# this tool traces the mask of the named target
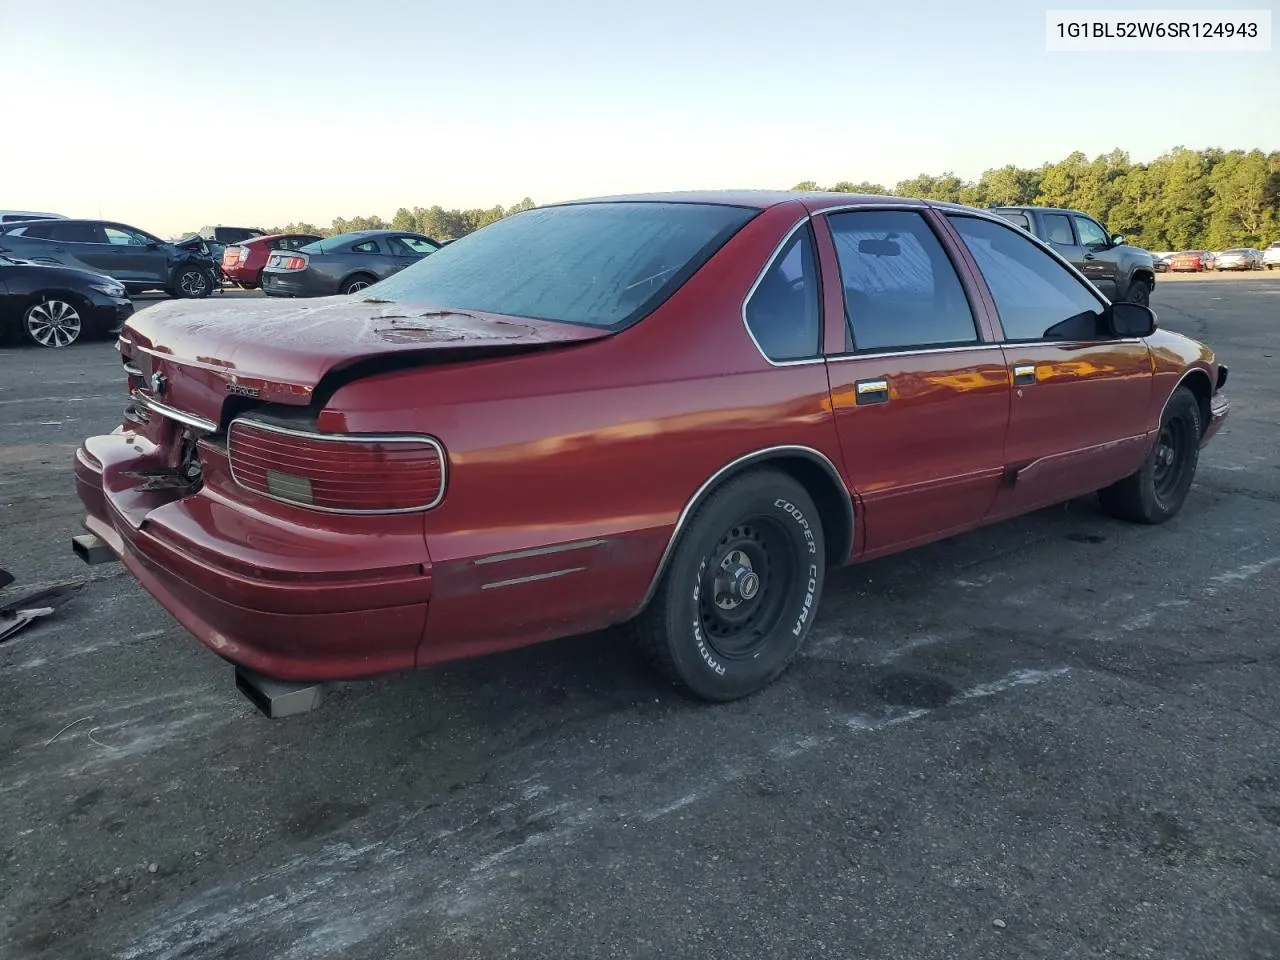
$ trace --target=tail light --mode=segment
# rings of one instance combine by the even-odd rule
[[[242,258],[243,248],[234,246],[229,246],[224,250],[222,260],[225,265],[232,265],[239,262]]]
[[[254,420],[236,419],[228,430],[229,461],[233,479],[240,485],[264,496],[318,510],[346,513],[395,513],[427,510],[439,504],[445,491],[445,456],[439,441],[419,435],[386,435],[323,434],[280,427]]]
[[[298,255],[276,255],[271,258],[271,265],[276,268],[282,270],[290,270],[295,271],[304,269],[307,264],[306,258]]]
[[[250,253],[250,249],[246,246],[240,246],[238,257],[240,263],[243,263],[249,259]]]

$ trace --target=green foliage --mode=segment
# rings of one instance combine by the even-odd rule
[[[438,240],[454,240],[514,213],[534,208],[536,204],[527,197],[512,206],[505,208],[499,205],[487,209],[447,210],[438,205],[430,207],[399,208],[389,223],[378,216],[359,216],[352,218],[335,218],[327,228],[319,228],[312,224],[296,223],[270,228],[266,233],[309,233],[325,236],[354,231],[387,228],[420,233]]]
[[[986,170],[976,182],[964,182],[948,171],[938,176],[923,173],[887,189],[877,184],[842,181],[827,189],[809,180],[796,185],[793,189],[905,196],[962,203],[973,206],[1031,204],[1079,209],[1099,219],[1113,233],[1122,233],[1135,245],[1161,250],[1263,246],[1280,238],[1280,152],[1209,149],[1195,150],[1178,147],[1146,164],[1134,164],[1127,153],[1118,149],[1091,159],[1078,150],[1059,162],[1025,170],[1012,165]]]

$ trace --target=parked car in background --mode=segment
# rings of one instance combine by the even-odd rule
[[[169,243],[135,227],[108,221],[60,218],[0,225],[0,253],[42,264],[59,265],[106,275],[117,280],[133,293],[160,289],[175,297],[205,297],[213,290],[216,265],[196,247],[183,243]]]
[[[261,272],[272,252],[281,251],[294,251],[304,246],[322,240],[319,236],[307,234],[284,234],[257,237],[226,246],[221,261],[222,271],[225,277],[244,289],[254,289],[260,286]]]
[[[1262,257],[1263,266],[1268,270],[1280,267],[1280,241],[1271,243],[1263,252]]]
[[[1112,514],[1138,523],[1162,523],[1180,512],[1193,483],[1200,450],[1227,417],[1226,370],[1207,346],[1158,327],[1149,306],[1107,300],[1054,248],[992,214],[958,205],[859,195],[712,191],[571,202],[515,214],[464,237],[358,295],[315,302],[160,304],[131,318],[120,341],[132,407],[122,431],[85,440],[73,466],[90,537],[74,544],[86,559],[113,552],[189,631],[237,668],[238,682],[260,706],[280,692],[262,677],[301,682],[378,675],[628,623],[661,670],[688,694],[716,702],[742,697],[771,683],[797,654],[816,616],[827,570],[906,549],[1095,491]]]
[[[0,224],[35,220],[52,219],[66,219],[63,215],[54,213],[42,213],[26,211],[0,210]]]
[[[308,243],[295,251],[272,252],[259,276],[263,292],[270,296],[293,297],[330,296],[357,292],[415,263],[442,247],[435,239],[414,233],[384,229],[346,233]]]
[[[221,264],[224,258],[224,253],[227,246],[265,235],[263,231],[255,228],[233,227],[219,225],[202,227],[195,235],[204,240],[210,256],[216,263]]]
[[[1201,250],[1185,251],[1175,253],[1169,260],[1169,269],[1173,272],[1199,272],[1207,270],[1211,261],[1209,252]]]
[[[1232,248],[1219,253],[1214,260],[1214,267],[1215,271],[1236,270],[1255,270],[1262,269],[1262,252],[1254,248]]]
[[[10,340],[17,336],[41,347],[61,348],[83,339],[117,333],[133,311],[133,305],[123,285],[108,276],[68,267],[41,265],[0,254],[0,340]]]
[[[1109,299],[1148,304],[1155,281],[1154,259],[1145,250],[1125,244],[1123,236],[1110,234],[1099,222],[1083,212],[1071,209],[1027,206],[992,206],[990,211],[1026,230],[1051,246],[1075,266]]]

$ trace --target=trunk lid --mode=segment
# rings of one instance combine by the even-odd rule
[[[306,406],[325,377],[361,361],[383,359],[429,363],[449,362],[545,349],[603,338],[611,332],[584,326],[463,311],[438,310],[428,306],[379,302],[346,296],[307,300],[174,300],[132,315],[121,335],[124,361],[136,368],[140,392],[150,400],[219,425],[226,399],[237,397]]]

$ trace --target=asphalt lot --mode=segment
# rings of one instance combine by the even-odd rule
[[[77,599],[0,648],[0,955],[9,958],[352,958],[574,957],[767,958],[1280,958],[1280,275],[1159,282],[1153,302],[1164,325],[1210,341],[1231,369],[1232,416],[1203,456],[1198,482],[1180,518],[1158,529],[1113,522],[1088,499],[833,575],[804,655],[782,681],[750,700],[716,708],[687,703],[655,681],[616,631],[410,675],[338,688],[319,712],[279,723],[265,720],[233,690],[231,669],[190,639],[118,566],[83,567],[67,546],[79,523],[69,462],[80,436],[114,428],[124,399],[118,355],[104,342],[62,351],[0,350],[0,564],[19,578],[0,598],[53,582],[85,581]]]

